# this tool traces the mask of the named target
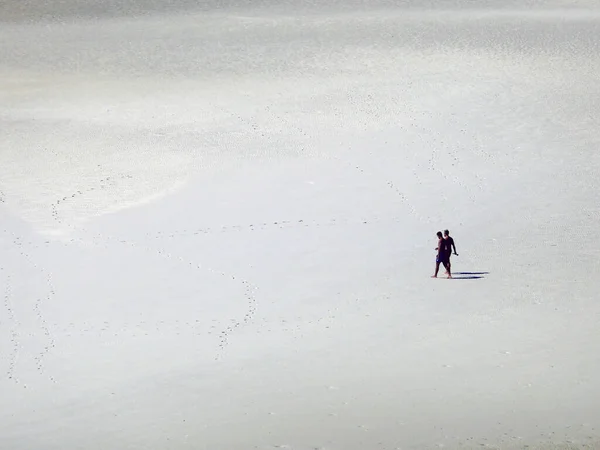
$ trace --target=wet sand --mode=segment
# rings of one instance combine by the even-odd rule
[[[0,6],[0,343],[0,449],[255,449],[600,448],[598,260],[599,192],[600,9],[589,2],[483,3],[441,2],[356,4],[207,4],[200,9],[187,2],[164,4],[63,2],[39,7],[30,2]],[[458,247],[452,262],[455,280],[433,279],[435,232],[449,227]]]

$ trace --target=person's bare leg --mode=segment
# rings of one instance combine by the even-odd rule
[[[439,270],[440,262],[436,262],[436,266],[434,276],[433,274],[432,278],[437,278],[437,277]]]
[[[447,272],[446,272],[448,276],[448,278],[452,278],[451,271],[451,265],[449,261],[447,264]]]

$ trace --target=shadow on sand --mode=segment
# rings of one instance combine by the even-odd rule
[[[454,272],[452,278],[455,279],[477,279],[486,278],[482,275],[486,275],[490,273],[488,272]]]

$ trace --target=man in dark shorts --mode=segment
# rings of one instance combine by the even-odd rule
[[[439,270],[440,262],[447,269],[448,277],[451,278],[451,276],[449,271],[449,267],[448,263],[449,255],[446,251],[446,245],[442,233],[438,231],[436,235],[437,235],[438,239],[438,244],[435,250],[437,251],[435,272],[432,278],[437,278]]]
[[[449,234],[449,230],[445,229],[443,234],[444,242],[445,252],[447,256],[447,266],[445,265],[447,269],[447,273],[451,278],[451,268],[450,257],[453,252],[457,257],[458,255],[453,238]]]

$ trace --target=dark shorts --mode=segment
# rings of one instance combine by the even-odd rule
[[[442,254],[436,256],[436,263],[449,263],[450,257],[450,255]]]

